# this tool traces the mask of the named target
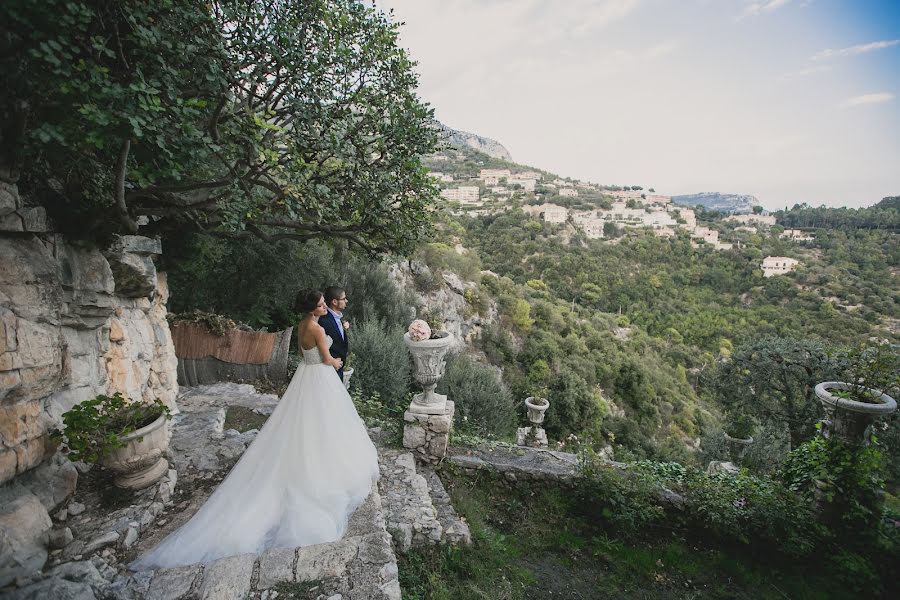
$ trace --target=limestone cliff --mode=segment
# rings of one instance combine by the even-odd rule
[[[440,138],[442,142],[455,146],[470,147],[496,158],[512,161],[512,157],[506,148],[501,144],[495,140],[474,134],[450,128],[436,121],[435,123],[440,132]]]
[[[137,236],[125,236],[106,251],[76,245],[49,230],[45,219],[28,222],[20,217],[24,209],[14,186],[5,186],[12,209],[0,229],[0,484],[40,464],[51,450],[47,442],[47,431],[59,423],[62,414],[78,403],[101,394],[119,392],[133,400],[151,401],[158,398],[173,408],[177,392],[176,359],[166,318],[168,291],[164,274],[157,274],[152,258],[161,252],[159,241]]]
[[[467,290],[474,290],[476,286],[474,282],[466,282],[453,272],[444,270],[434,274],[429,267],[418,261],[412,260],[392,265],[389,272],[392,280],[400,289],[411,291],[415,294],[418,304],[442,322],[442,329],[452,334],[455,339],[451,348],[454,352],[470,349],[474,341],[480,334],[483,326],[496,320],[498,315],[496,305],[491,301],[481,315],[475,311],[466,297]],[[416,282],[425,279],[434,283],[425,290]]]

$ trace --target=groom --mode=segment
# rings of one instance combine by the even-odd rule
[[[346,364],[348,352],[348,335],[349,323],[342,321],[343,313],[347,305],[347,297],[344,289],[336,286],[329,286],[323,293],[328,313],[319,318],[319,323],[324,329],[326,334],[332,338],[333,342],[330,348],[331,357],[339,358]],[[343,383],[343,365],[336,373]]]

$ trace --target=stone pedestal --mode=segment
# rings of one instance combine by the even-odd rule
[[[442,414],[426,414],[414,411],[412,406],[404,413],[404,428],[403,443],[404,447],[414,452],[417,459],[429,463],[439,462],[446,456],[455,410],[455,403],[447,399]]]
[[[536,427],[521,427],[517,429],[517,445],[542,448],[548,447],[548,439],[545,431],[543,428],[535,426]]]

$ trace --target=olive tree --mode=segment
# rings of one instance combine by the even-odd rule
[[[766,424],[786,426],[790,432],[791,446],[796,447],[813,435],[820,410],[813,390],[816,384],[834,377],[843,367],[839,356],[816,341],[801,339],[769,337],[754,340],[738,347],[729,359],[719,364],[714,379],[714,388],[727,409],[752,414]]]
[[[0,176],[19,183],[20,191],[82,234],[136,232],[139,223],[151,231],[187,227],[222,237],[307,240],[319,237],[343,239],[370,253],[409,250],[428,228],[426,205],[437,194],[418,158],[436,146],[430,108],[416,96],[417,77],[407,53],[397,45],[398,25],[370,6],[353,0],[255,1],[7,0],[0,8],[0,71],[4,92],[0,105]]]

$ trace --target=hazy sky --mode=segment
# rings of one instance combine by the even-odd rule
[[[448,126],[496,139],[508,149],[516,161],[596,183],[654,187],[658,192],[672,194],[712,191],[754,194],[767,209],[798,203],[864,206],[900,192],[900,0],[382,0],[376,4],[402,22],[401,43],[418,63],[421,97],[433,105],[437,118]]]

